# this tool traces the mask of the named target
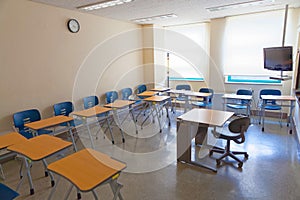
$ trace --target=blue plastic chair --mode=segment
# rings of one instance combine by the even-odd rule
[[[68,102],[65,102],[57,103],[53,105],[54,113],[55,116],[62,115],[67,116],[74,111],[74,107],[72,102],[66,101]],[[70,122],[70,125],[74,127],[82,124],[81,120],[74,119],[74,120]],[[67,123],[62,123],[61,126],[67,126]]]
[[[203,101],[198,101],[193,103],[193,105],[203,108],[211,108],[212,106],[212,101],[214,93],[213,89],[207,88],[201,88],[200,87],[199,92],[204,93],[210,93],[212,94],[207,97],[203,97]]]
[[[28,139],[33,137],[33,135],[29,128],[25,127],[25,124],[28,123],[41,120],[41,116],[39,111],[36,109],[29,109],[31,110],[27,110],[19,112],[13,114],[13,120],[15,128],[17,128],[19,133]],[[51,134],[52,132],[53,131],[42,129],[40,131],[39,129],[37,133],[38,135],[45,134]]]
[[[109,91],[105,93],[106,98],[104,99],[106,99],[106,103],[112,103],[116,100],[118,99],[118,92],[116,91]]]
[[[239,100],[234,104],[226,104],[227,107],[234,110],[247,110],[247,106],[249,102],[246,100]],[[252,90],[244,89],[240,89],[238,90],[237,90],[236,94],[239,95],[252,95]],[[248,116],[248,113],[247,114]]]
[[[121,90],[122,100],[131,100],[129,98],[133,93],[131,88],[124,88]]]
[[[92,108],[93,107],[99,104],[99,100],[97,96],[88,96],[83,98],[84,109]]]
[[[137,90],[137,94],[139,94],[147,90],[147,86],[144,84],[140,84],[142,85],[138,85]]]
[[[277,89],[262,89],[259,94],[260,100],[261,100],[258,106],[260,110],[260,117],[259,124],[261,121],[262,113],[262,109],[263,103],[261,99],[261,96],[264,95],[276,95],[280,96],[281,95],[281,91]],[[270,110],[274,111],[276,110],[280,111],[280,124],[281,126],[282,116],[282,107],[276,103],[276,100],[267,100],[265,104],[264,110]]]
[[[16,197],[20,195],[18,193],[7,186],[1,183],[0,184],[0,199],[3,200],[12,200],[16,198]]]
[[[178,85],[176,86],[176,90],[191,90],[191,86],[187,84],[182,84],[184,85]],[[176,99],[178,101],[185,101],[185,97],[186,98],[184,95],[180,94]]]

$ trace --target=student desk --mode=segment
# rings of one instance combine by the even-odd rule
[[[158,94],[158,92],[156,91],[145,91],[139,94],[137,94],[137,96],[145,98],[146,97],[150,97]]]
[[[92,148],[95,149],[94,141],[93,140],[89,126],[90,125],[87,120],[92,118],[97,117],[97,115],[105,114],[106,115],[105,118],[106,122],[107,122],[110,133],[112,139],[112,143],[114,144],[114,140],[110,126],[110,124],[108,120],[108,114],[110,110],[112,109],[99,106],[94,106],[94,107],[84,110],[80,111],[76,111],[71,114],[74,115],[80,118],[81,119],[83,123],[86,127],[88,131],[89,136],[91,143]]]
[[[284,95],[261,95],[262,103],[262,113],[263,117],[262,122],[262,131],[264,131],[265,112],[265,106],[267,101],[269,100],[273,100],[283,102],[290,102],[290,104],[288,105],[281,104],[280,106],[285,107],[289,107],[290,109],[289,108],[288,124],[292,124],[290,127],[290,134],[292,133],[293,123],[292,118],[293,110],[295,106],[295,103],[296,99],[294,96]]]
[[[248,102],[245,104],[243,104],[247,106],[246,112],[249,117],[251,113],[250,106],[251,108],[252,95],[245,95],[229,94],[224,94],[222,97],[223,101],[224,99],[223,106],[225,111],[226,109],[226,104],[239,105],[243,105],[235,102],[236,101],[243,101]]]
[[[171,124],[168,109],[169,108],[165,106],[169,103],[170,96],[153,96],[143,99],[146,102],[148,102],[151,109],[151,111],[150,113],[143,122],[141,126],[143,126],[143,125],[145,122],[150,116],[151,114],[154,117],[153,113],[155,112],[155,114],[157,117],[160,129],[160,132],[162,132],[162,128],[161,123],[159,119],[160,116],[159,113],[163,108],[164,107],[166,108],[167,116],[167,117],[169,120],[169,127]],[[161,107],[160,109],[156,107],[158,106],[156,105],[160,105]]]
[[[65,141],[57,137],[48,135],[40,135],[35,137],[34,137],[25,141],[7,147],[8,150],[16,153],[24,157],[24,161],[26,169],[26,172],[30,186],[30,195],[34,194],[34,189],[30,172],[30,168],[31,168],[28,160],[34,161],[38,161],[42,160],[45,168],[46,170],[46,177],[48,175],[46,158],[47,158],[58,152],[63,150],[72,145],[72,143],[67,141]],[[54,186],[54,179],[52,174],[50,172],[51,181],[51,185]],[[17,191],[20,186],[23,180],[22,176],[21,179],[17,187]]]
[[[122,186],[117,180],[122,170],[126,168],[126,164],[123,163],[112,158],[105,154],[99,152],[92,149],[84,149],[77,152],[50,164],[49,163],[48,170],[55,173],[60,176],[65,178],[72,183],[72,184],[67,193],[66,200],[69,196],[71,191],[74,186],[78,189],[83,192],[87,192],[92,191],[95,199],[98,199],[96,192],[93,190],[97,187],[104,184],[109,183],[114,194],[114,199],[117,199],[118,196],[120,200],[124,199],[123,198],[120,192]],[[52,190],[48,199],[50,200],[52,197],[58,184],[58,182]]]
[[[12,132],[8,133],[5,134],[1,135],[0,136],[0,150],[5,149],[10,146],[16,144],[23,142],[27,140],[27,138],[26,138],[20,134],[16,132]],[[4,173],[2,167],[0,163],[0,168],[1,174],[3,178],[4,180],[5,178]]]
[[[190,105],[189,102],[189,97],[199,97],[203,98],[211,96],[212,94],[210,93],[196,92],[188,90],[170,90],[169,92],[173,94],[179,95],[183,95],[185,97],[185,101],[184,112],[185,112],[192,107]]]
[[[112,109],[115,117],[117,117],[117,120],[115,120],[116,123],[120,128],[122,136],[122,140],[124,144],[125,140],[121,127],[125,120],[128,116],[129,114],[131,115],[134,122],[135,127],[136,131],[136,134],[138,134],[138,131],[135,118],[132,109],[132,105],[135,104],[135,101],[123,100],[116,100],[112,103],[110,103],[103,106],[106,107],[107,107]],[[122,109],[128,107],[129,109],[129,113],[125,116],[124,120],[120,123],[119,124],[119,119],[117,111]]]
[[[215,132],[217,127],[223,126],[226,121],[234,115],[234,112],[221,111],[217,110],[207,109],[203,109],[195,108],[182,115],[177,118],[178,123],[177,124],[177,161],[183,162],[202,167],[209,169],[217,173],[217,170],[209,166],[203,164],[199,162],[193,161],[191,159],[191,142],[197,133],[197,129],[193,129],[194,127],[199,128],[197,127],[202,125],[205,127],[210,126],[214,128]],[[187,126],[188,132],[184,131],[179,127],[184,125]]]
[[[49,117],[51,118],[44,119],[37,121],[28,123],[23,126],[25,126],[29,128],[33,133],[33,135],[38,136],[37,131],[41,129],[51,128],[57,126],[58,126],[63,123],[67,123],[68,125],[69,132],[74,148],[76,152],[77,150],[77,149],[76,145],[72,131],[72,126],[71,128],[70,122],[73,121],[73,118],[71,117],[60,115],[59,116]]]
[[[150,91],[159,92],[166,92],[170,90],[170,88],[166,88],[162,87],[160,88],[159,86],[158,88],[154,88],[150,89]]]

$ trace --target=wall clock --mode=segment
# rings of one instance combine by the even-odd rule
[[[77,33],[79,31],[80,27],[80,26],[79,22],[75,19],[70,19],[67,24],[69,31],[73,33]]]

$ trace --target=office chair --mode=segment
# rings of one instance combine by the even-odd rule
[[[31,109],[29,110],[21,111],[13,114],[13,120],[14,126],[20,134],[27,138],[28,139],[33,137],[34,136],[32,132],[30,132],[30,129],[26,127],[25,126],[26,123],[28,123],[41,120],[41,116],[39,111],[36,109]],[[41,129],[42,130],[38,130],[37,133],[38,135],[45,134],[51,134],[52,132],[51,130]]]
[[[66,101],[68,102],[63,102],[57,103],[53,105],[54,113],[55,116],[62,115],[67,116],[74,111],[74,107],[72,102]],[[74,127],[78,126],[82,124],[81,120],[75,119],[74,120],[70,122],[70,125]],[[62,123],[61,126],[67,126],[67,123]]]
[[[262,109],[263,103],[263,102],[261,98],[262,95],[276,95],[280,96],[281,95],[281,91],[277,89],[262,89],[259,94],[260,99],[258,107],[259,109],[259,113],[260,117],[259,119],[259,123],[260,125],[263,112],[262,114],[263,107]],[[267,100],[264,108],[265,110],[269,110],[273,111],[276,110],[280,111],[280,126],[282,126],[282,108],[281,106],[277,104],[275,100]]]
[[[172,103],[171,109],[173,112],[174,113],[175,113],[174,106],[175,105],[176,108],[177,101],[185,101],[188,97],[182,94],[179,94],[178,96],[174,98],[174,103],[173,105]],[[176,85],[176,90],[191,90],[191,86],[187,84],[179,84],[181,85]]]
[[[229,104],[231,103],[226,104],[226,108],[227,107],[234,110],[247,110],[247,104],[250,103],[246,100],[238,100],[234,103],[236,104]],[[252,90],[244,89],[241,89],[237,90],[236,94],[239,95],[251,95],[252,97]],[[247,115],[249,114],[250,117],[250,113],[249,113],[245,114]],[[251,112],[250,110],[249,112]]]
[[[16,197],[20,195],[18,193],[7,186],[1,183],[0,184],[0,199],[3,200],[12,200],[16,198]]]
[[[118,99],[118,92],[116,91],[109,91],[105,93],[105,97],[107,97],[105,99],[107,104],[112,103],[117,99]]]
[[[214,136],[217,138],[226,140],[227,142],[225,149],[214,148],[210,150],[210,157],[214,152],[217,153],[223,153],[223,154],[220,158],[216,159],[217,166],[218,165],[220,165],[220,161],[224,158],[228,156],[229,156],[235,160],[238,161],[238,165],[240,169],[243,165],[243,162],[238,158],[234,155],[239,155],[243,154],[246,159],[250,156],[246,153],[248,152],[231,151],[230,148],[230,142],[231,140],[238,144],[244,143],[245,139],[245,135],[244,134],[247,130],[250,124],[250,118],[245,116],[241,116],[241,117],[235,119],[230,122],[228,127],[230,132],[231,133],[223,133],[213,132]]]
[[[201,108],[211,108],[212,106],[212,101],[214,94],[214,93],[213,89],[207,88],[201,88],[200,87],[199,92],[204,93],[211,93],[211,95],[207,97],[203,97],[203,100],[201,101],[193,102],[192,104]]]

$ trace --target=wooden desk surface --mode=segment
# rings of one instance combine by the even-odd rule
[[[29,128],[34,130],[38,130],[51,127],[58,125],[62,123],[69,122],[73,120],[73,118],[71,117],[60,115],[59,116],[49,117],[51,118],[44,119],[37,121],[25,124],[25,126]]]
[[[115,108],[119,109],[122,108],[126,107],[135,103],[135,101],[121,100],[117,100],[112,103],[104,105],[104,107]]]
[[[169,97],[171,96],[150,96],[152,97],[145,98],[144,101],[153,102],[160,102],[164,101],[171,98]]]
[[[3,149],[8,147],[9,146],[23,142],[27,140],[27,138],[26,138],[20,134],[16,132],[12,132],[8,133],[5,134],[1,135],[0,136],[0,149]]]
[[[41,135],[34,137],[23,142],[9,146],[7,149],[8,150],[12,151],[27,157],[28,158],[34,161],[37,161],[48,157],[59,151],[64,149],[72,145],[72,143],[67,141],[65,141],[57,137],[48,135]]]
[[[226,121],[232,116],[234,115],[234,112],[230,112],[217,110],[207,109],[201,109],[195,108],[178,117],[178,119],[185,121],[193,122],[197,123],[206,124],[214,126],[223,126]]]
[[[281,101],[279,100],[284,101],[294,101],[297,99],[293,96],[285,95],[261,95],[261,98],[264,100],[277,100]]]
[[[126,167],[126,164],[118,161],[111,158],[107,155],[91,149],[84,149],[80,151],[59,160],[48,165],[48,169],[53,172],[58,174],[64,177],[70,181],[75,185],[82,191],[89,191],[93,189],[103,182],[112,177]]]
[[[139,94],[137,94],[137,96],[146,97],[154,96],[155,95],[159,93],[155,91],[146,91],[144,92],[143,92]]]
[[[150,89],[150,91],[159,92],[164,92],[170,90],[170,88],[166,88],[162,87],[160,88],[159,86],[158,88],[154,88]]]
[[[221,97],[224,99],[233,99],[246,100],[250,100],[252,99],[252,95],[244,95],[230,94],[225,94]]]
[[[108,112],[112,110],[111,108],[107,108],[99,106],[94,106],[94,107],[84,110],[72,112],[72,114],[78,116],[83,117],[87,117],[87,118],[91,117],[95,117],[96,115],[101,114]]]

